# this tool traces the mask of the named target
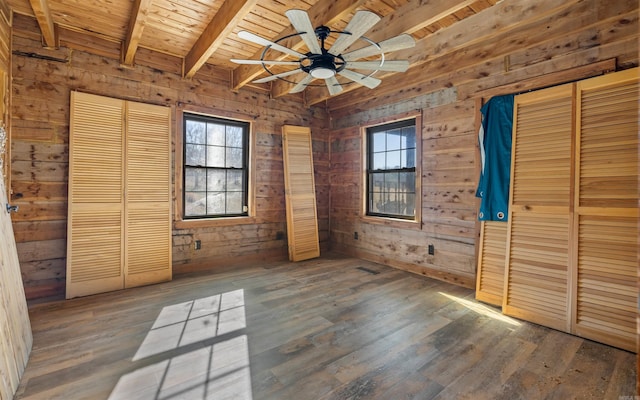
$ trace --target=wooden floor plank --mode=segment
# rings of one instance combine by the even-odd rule
[[[353,399],[539,399],[592,398],[615,399],[636,394],[635,354],[501,315],[499,309],[476,302],[471,290],[361,260],[332,254],[298,263],[278,262],[179,276],[172,282],[46,304],[33,305],[29,310],[35,339],[32,354],[15,399],[252,399],[340,400]]]

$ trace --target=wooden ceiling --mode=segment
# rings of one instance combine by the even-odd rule
[[[37,18],[45,46],[56,47],[58,42],[56,35],[60,28],[90,35],[121,44],[123,65],[134,65],[137,49],[144,48],[182,59],[184,78],[192,78],[205,62],[232,72],[232,89],[237,90],[266,74],[260,65],[240,65],[230,62],[230,58],[259,59],[263,48],[239,38],[236,33],[245,30],[274,41],[294,32],[284,12],[290,9],[306,9],[314,26],[326,25],[335,30],[342,30],[357,10],[371,10],[383,18],[365,36],[376,42],[403,33],[411,34],[417,41],[496,4],[499,0],[237,0],[7,0],[14,12]],[[276,97],[287,94],[291,84],[279,80],[262,85]],[[413,64],[424,59],[421,55],[404,51],[401,55]],[[304,46],[298,36],[286,43],[292,46]],[[344,93],[359,85],[347,85]]]

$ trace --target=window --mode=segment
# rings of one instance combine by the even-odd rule
[[[249,123],[185,113],[183,118],[184,146],[184,202],[184,218],[244,216],[248,215],[248,163]]]
[[[415,119],[402,121],[368,128],[366,132],[367,154],[367,215],[385,217],[414,220],[416,208],[416,124]]]

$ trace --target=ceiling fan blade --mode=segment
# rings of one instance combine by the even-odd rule
[[[363,85],[371,89],[375,88],[381,83],[380,79],[375,78],[345,69],[337,73],[340,75],[355,82]]]
[[[330,94],[331,95],[335,95],[343,91],[342,87],[336,78],[334,76],[326,79],[325,78],[325,82],[327,87]]]
[[[329,53],[336,55],[340,54],[352,44],[357,41],[360,37],[375,25],[380,19],[378,15],[369,11],[361,10],[356,12],[354,16],[344,30],[344,31],[352,34],[341,33],[329,50]]]
[[[238,31],[238,37],[245,40],[250,41],[263,46],[269,46],[273,49],[281,52],[287,54],[291,55],[298,58],[304,58],[305,55],[296,51],[283,46],[264,38],[247,31]]]
[[[311,52],[317,54],[323,53],[316,37],[314,29],[306,11],[295,9],[284,12],[297,32],[302,34],[300,36]]]
[[[239,64],[245,64],[252,65],[254,64],[259,65],[263,64],[272,65],[285,65],[298,66],[301,64],[297,61],[290,61],[268,60],[252,60],[234,59],[230,59],[230,61]]]
[[[288,76],[303,72],[303,71],[299,69],[295,69],[295,70],[288,71],[272,75],[267,76],[267,77],[255,80],[253,83],[265,83],[271,81]]]
[[[373,45],[369,46],[347,53],[343,55],[344,59],[348,61],[380,54],[381,52],[386,53],[400,50],[410,48],[415,46],[415,40],[410,34],[402,34],[391,38],[387,39],[378,43],[379,49]]]
[[[314,80],[313,75],[312,77],[309,73],[308,75],[295,85],[289,92],[290,93],[297,93],[303,91],[309,83]]]
[[[405,72],[409,67],[409,60],[391,60],[389,61],[384,61],[381,66],[379,61],[356,61],[348,62],[347,65],[350,68],[354,69],[377,70],[384,71],[401,72]]]

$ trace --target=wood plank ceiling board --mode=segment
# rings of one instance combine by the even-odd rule
[[[132,65],[139,48],[182,59],[184,77],[191,78],[205,63],[227,71],[233,71],[231,89],[238,91],[265,71],[258,65],[238,65],[231,62],[230,58],[247,59],[258,59],[264,48],[237,38],[237,33],[242,29],[274,41],[294,32],[285,14],[286,10],[297,9],[308,11],[313,26],[326,25],[337,30],[344,30],[356,10],[369,10],[386,19],[364,35],[376,42],[407,31],[419,40],[442,28],[494,5],[498,0],[434,0],[425,4],[419,0],[292,0],[287,2],[272,0],[84,0],[5,0],[13,12],[37,18],[45,46],[55,46],[57,29],[63,37],[73,32],[119,44],[122,65]],[[292,83],[278,80],[259,86],[271,91],[274,98],[288,94]],[[319,103],[329,97],[326,87],[320,84],[318,88],[308,88],[307,104]],[[282,41],[283,45],[305,49],[297,36]],[[345,85],[342,94],[350,91],[359,85]],[[337,35],[331,35],[327,40],[327,45],[331,45]],[[418,54],[413,59],[424,61]],[[382,76],[395,73],[386,71]],[[346,84],[347,78],[339,77]]]
[[[432,24],[448,15],[472,4],[476,0],[459,0],[455,1],[447,0],[437,0],[428,8],[424,7],[421,0],[412,0],[394,12],[384,17],[370,31],[365,34],[366,37],[376,42],[404,33],[410,34]],[[324,88],[320,89],[312,89],[308,90],[306,100],[308,105],[316,104],[329,98],[328,94]],[[273,85],[272,92],[272,97],[279,97],[289,92],[289,84],[282,81],[278,81]],[[342,88],[344,92],[351,91],[361,86],[358,85],[347,85]]]

